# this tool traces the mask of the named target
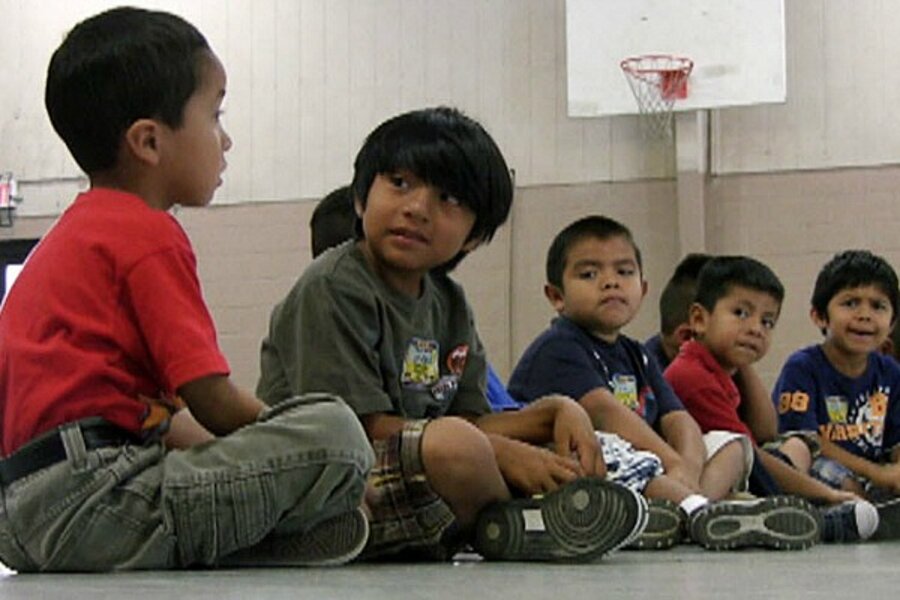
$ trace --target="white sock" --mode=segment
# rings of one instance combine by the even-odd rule
[[[705,506],[709,503],[709,499],[704,496],[697,494],[691,494],[682,500],[679,505],[689,517],[697,510]]]

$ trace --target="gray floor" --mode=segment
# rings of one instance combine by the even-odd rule
[[[509,564],[485,563],[466,556],[452,564],[357,565],[327,569],[300,569],[125,573],[104,575],[17,575],[0,569],[0,596],[3,600],[46,599],[96,600],[114,598],[125,600],[256,599],[324,600],[332,598],[395,600],[417,598],[460,600],[498,600],[502,600],[557,599],[571,600],[716,599],[842,598],[846,600],[876,600],[894,597],[900,584],[900,543],[819,546],[802,552],[749,551],[713,553],[686,546],[663,552],[620,552],[591,565]],[[494,599],[483,594],[498,594]]]

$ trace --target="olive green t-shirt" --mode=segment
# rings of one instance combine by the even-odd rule
[[[351,240],[323,254],[308,267],[285,299],[273,309],[267,338],[262,342],[261,375],[256,394],[270,406],[297,394],[325,391],[342,397],[358,415],[387,413],[413,419],[453,415],[481,415],[491,411],[485,395],[486,365],[485,352],[475,329],[473,316],[461,287],[445,275],[428,274],[424,279],[420,298],[412,298],[390,288],[371,271],[356,243]]]

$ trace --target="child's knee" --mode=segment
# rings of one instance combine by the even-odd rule
[[[475,426],[464,419],[453,417],[444,417],[430,422],[424,431],[421,448],[422,459],[426,472],[430,478],[434,476],[454,476],[464,479],[476,477],[478,473],[494,464],[494,456],[492,446],[486,435]]]

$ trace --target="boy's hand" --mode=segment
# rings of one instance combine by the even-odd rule
[[[583,474],[605,477],[607,472],[600,448],[590,417],[585,409],[577,402],[566,399],[568,401],[560,403],[555,416],[553,434],[556,451],[560,456],[577,458]]]
[[[504,437],[500,444],[495,444],[495,453],[497,462],[504,479],[509,486],[529,495],[540,494],[552,491],[564,484],[586,474],[577,461],[571,458],[558,455],[549,450]]]

